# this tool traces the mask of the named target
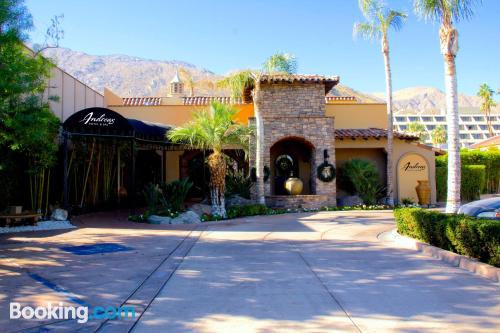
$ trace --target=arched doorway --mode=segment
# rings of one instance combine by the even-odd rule
[[[287,193],[284,187],[285,180],[292,175],[301,179],[304,185],[302,194],[312,194],[311,177],[311,169],[312,153],[314,148],[312,144],[302,138],[290,137],[278,141],[271,147],[270,151],[271,187],[271,193],[275,195],[286,195]]]

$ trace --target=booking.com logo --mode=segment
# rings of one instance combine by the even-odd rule
[[[10,305],[10,319],[26,319],[49,320],[53,319],[60,320],[77,320],[78,323],[85,323],[92,319],[101,320],[133,319],[136,315],[135,308],[128,306],[123,306],[117,307],[109,306],[105,307],[97,306],[93,307],[90,312],[88,306],[66,306],[62,301],[55,305],[52,303],[47,303],[47,306],[39,306],[35,307],[27,306],[22,306],[21,303],[11,302]]]

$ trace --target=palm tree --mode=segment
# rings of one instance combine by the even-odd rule
[[[405,131],[405,133],[411,134],[416,136],[419,138],[419,142],[424,143],[428,138],[428,133],[426,128],[425,125],[419,122],[414,122],[410,123]]]
[[[250,90],[255,86],[255,79],[256,73],[251,70],[243,70],[232,73],[216,83],[219,88],[225,88],[230,90],[231,96],[233,100],[241,98],[246,102],[250,101],[251,97],[249,94]]]
[[[262,71],[249,69],[234,72],[217,82],[217,86],[220,88],[225,88],[230,90],[232,99],[242,98],[246,102],[250,101],[251,97],[249,94],[251,89],[255,88],[259,76],[263,74],[294,74],[297,70],[297,62],[295,56],[289,53],[277,52],[276,53],[267,58],[263,65]]]
[[[485,83],[483,83],[480,87],[480,88],[477,94],[482,100],[480,108],[485,114],[489,132],[490,138],[494,135],[491,122],[490,116],[491,108],[496,106],[496,102],[493,98],[493,96],[495,92]]]
[[[387,203],[392,206],[394,204],[393,173],[393,121],[392,98],[392,86],[391,71],[389,57],[389,49],[388,32],[391,27],[398,31],[401,28],[407,16],[404,12],[397,11],[387,8],[381,3],[375,0],[359,0],[359,6],[367,21],[363,23],[355,23],[353,32],[355,36],[358,35],[371,40],[376,39],[381,41],[381,50],[383,55],[385,67],[386,85],[387,115],[387,174]]]
[[[436,145],[442,144],[446,143],[446,137],[447,135],[446,130],[443,125],[438,125],[431,133],[431,135],[432,143]]]
[[[180,67],[179,70],[179,74],[184,82],[185,82],[187,88],[189,89],[191,98],[193,95],[194,97],[194,88],[196,84],[192,75],[190,71],[183,67]]]
[[[272,55],[264,62],[263,67],[263,72],[269,74],[285,73],[286,74],[293,74],[297,72],[297,64],[296,57],[292,54],[280,52],[276,52],[276,53]]]
[[[456,213],[460,206],[461,163],[460,158],[459,124],[458,100],[455,58],[458,52],[458,32],[452,24],[462,19],[467,19],[471,17],[473,13],[473,6],[476,0],[414,0],[414,9],[417,15],[423,18],[439,22],[440,24],[439,36],[441,52],[444,58],[445,81],[448,134],[448,171],[447,198],[446,213]]]
[[[212,210],[212,214],[221,217],[226,217],[224,191],[225,193],[226,159],[223,150],[229,146],[237,146],[242,148],[247,152],[251,130],[246,126],[234,122],[233,118],[238,111],[237,109],[230,105],[222,104],[218,102],[212,102],[208,109],[201,110],[194,115],[194,119],[190,122],[181,127],[178,127],[170,131],[167,136],[172,142],[185,144],[193,149],[208,150],[212,151],[207,160],[211,176],[210,181]]]

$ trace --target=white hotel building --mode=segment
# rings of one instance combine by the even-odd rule
[[[467,147],[473,144],[488,138],[489,134],[486,117],[482,111],[478,108],[459,108],[460,114],[459,120],[460,140],[462,146]],[[424,125],[429,133],[429,135],[426,143],[432,144],[430,134],[436,127],[441,125],[447,129],[446,120],[446,115],[443,113],[431,112],[415,114],[404,113],[395,113],[394,120],[394,130],[401,132],[405,132],[410,122],[418,122]],[[490,118],[494,134],[500,136],[500,114],[492,110]]]

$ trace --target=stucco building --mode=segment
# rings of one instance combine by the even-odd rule
[[[272,206],[284,206],[317,207],[336,204],[337,199],[348,194],[337,181],[327,182],[320,180],[317,173],[319,166],[325,163],[339,169],[346,161],[357,158],[370,160],[377,166],[382,184],[386,184],[386,170],[387,166],[386,149],[387,124],[386,107],[384,103],[360,103],[353,97],[327,96],[328,92],[339,82],[339,78],[314,75],[263,75],[251,93],[250,101],[232,100],[228,97],[188,97],[184,92],[184,86],[177,76],[173,78],[169,92],[166,97],[120,97],[106,88],[104,92],[103,107],[124,117],[171,128],[182,125],[191,120],[194,113],[201,108],[207,107],[212,100],[233,104],[239,111],[234,120],[241,123],[253,125],[257,130],[249,161],[245,162],[239,155],[228,150],[240,167],[253,169],[257,177],[253,192],[254,199]],[[393,171],[394,197],[398,201],[406,197],[418,201],[415,188],[418,180],[428,180],[432,189],[431,202],[436,201],[435,186],[434,157],[437,150],[417,142],[417,138],[395,131],[394,136]],[[157,152],[160,173],[163,180],[169,181],[189,176],[191,166],[203,160],[203,152],[193,151],[180,147]],[[304,182],[304,187],[301,195],[289,196],[283,190],[283,182],[286,177],[277,166],[278,159],[284,156],[291,160],[293,174]]]

